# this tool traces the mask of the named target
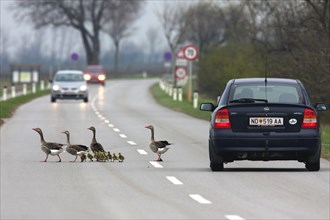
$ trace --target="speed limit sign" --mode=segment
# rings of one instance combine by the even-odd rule
[[[182,67],[177,67],[175,71],[176,77],[179,79],[184,79],[186,77],[187,73],[186,68]]]
[[[195,60],[198,56],[198,50],[196,46],[194,45],[189,45],[185,47],[183,51],[184,55],[184,58],[190,61],[191,61]]]

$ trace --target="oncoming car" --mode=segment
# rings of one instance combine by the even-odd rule
[[[85,101],[83,102],[88,102],[88,87],[86,81],[85,81],[83,72],[78,70],[63,70],[56,72],[56,73],[52,81],[53,84],[51,90],[51,102],[56,102],[56,99],[81,99]]]
[[[106,74],[104,69],[103,66],[99,65],[89,65],[91,66],[86,66],[88,67],[84,70],[84,74],[85,80],[89,83],[100,83],[101,85],[105,85],[106,78]]]
[[[209,134],[209,149],[210,167],[212,171],[220,171],[224,169],[224,163],[232,162],[236,160],[258,160],[262,161],[279,160],[297,160],[304,163],[306,168],[310,171],[318,171],[320,168],[321,134],[319,123],[318,111],[323,111],[327,110],[326,105],[321,103],[313,106],[302,83],[298,80],[278,78],[247,78],[243,79],[233,79],[228,82],[216,106],[211,103],[202,103],[200,107],[201,111],[212,111]]]

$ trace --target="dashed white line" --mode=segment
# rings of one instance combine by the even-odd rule
[[[126,138],[128,137],[124,134],[120,134],[118,135],[122,138]]]
[[[196,194],[189,194],[190,197],[196,201],[202,204],[211,204],[211,201],[208,200],[201,196],[202,195]]]
[[[105,120],[103,121],[107,124],[111,122],[109,120]]]
[[[114,127],[114,125],[112,124],[108,124],[109,127]]]
[[[237,215],[225,215],[225,218],[231,220],[245,220],[245,219]]]
[[[120,129],[116,128],[113,128],[113,131],[118,132],[120,132]]]
[[[157,162],[153,161],[150,161],[148,162],[156,168],[163,168],[163,166]]]
[[[175,177],[173,176],[166,176],[167,179],[175,185],[183,185],[183,183]]]
[[[127,141],[128,144],[133,145],[138,145],[133,141]]]
[[[138,153],[141,155],[148,155],[148,154],[145,150],[141,149],[137,149]]]

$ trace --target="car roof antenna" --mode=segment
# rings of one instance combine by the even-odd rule
[[[267,82],[268,68],[268,56],[266,53],[266,64],[265,79],[265,95],[266,99],[268,99],[267,96]]]

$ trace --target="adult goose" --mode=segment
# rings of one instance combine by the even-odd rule
[[[96,137],[96,131],[95,127],[91,126],[93,127],[87,128],[93,132],[92,142],[91,140],[90,149],[94,152],[92,153],[99,152],[105,152],[105,151],[103,147],[100,143],[97,142]]]
[[[63,144],[51,142],[46,142],[44,139],[42,130],[39,128],[33,128],[31,129],[35,131],[40,135],[41,141],[41,149],[46,155],[46,157],[44,161],[40,161],[43,162],[47,162],[48,157],[49,155],[56,156],[60,159],[59,160],[58,162],[61,162],[60,152],[61,153],[64,151],[63,146]]]
[[[149,146],[152,151],[158,155],[158,159],[155,161],[164,161],[161,158],[161,154],[163,154],[168,151],[169,147],[167,146],[172,144],[165,140],[159,141],[155,141],[154,136],[154,127],[151,125],[146,126],[144,127],[151,130],[151,141],[149,145]]]
[[[84,154],[87,154],[89,149],[88,148],[88,147],[84,145],[72,144],[70,142],[70,132],[66,130],[67,131],[61,132],[66,135],[67,139],[67,143],[66,152],[70,153],[71,155],[76,156],[73,162],[75,162],[76,161],[78,156],[80,156],[82,162],[86,159],[86,155]]]

